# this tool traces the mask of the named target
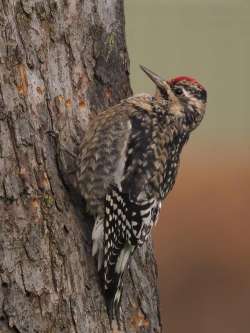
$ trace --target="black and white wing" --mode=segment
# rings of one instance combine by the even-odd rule
[[[130,258],[137,246],[142,245],[149,236],[153,223],[157,217],[159,210],[159,204],[153,199],[138,203],[132,202],[127,194],[122,192],[116,187],[112,187],[106,196],[105,205],[104,232],[104,236],[103,251],[104,249],[103,266],[104,291],[110,311],[118,310],[122,291],[122,278]]]

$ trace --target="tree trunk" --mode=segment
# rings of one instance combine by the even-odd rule
[[[84,210],[83,199],[79,200],[71,186],[74,179],[74,155],[88,123],[90,111],[98,112],[130,95],[128,60],[124,32],[123,0],[0,0],[0,172],[0,333],[16,332],[85,333],[110,332],[110,326],[95,263],[91,255],[91,230],[93,221]],[[137,252],[126,275],[122,307],[123,311],[122,332],[160,332],[159,306],[156,282],[157,271],[150,241],[144,256]],[[58,138],[61,153],[57,159]]]

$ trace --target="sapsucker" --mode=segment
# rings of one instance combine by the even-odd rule
[[[193,78],[181,76],[168,81],[161,78],[141,65],[142,69],[155,84],[157,88],[155,95],[143,94],[133,96],[106,110],[97,115],[90,123],[81,147],[78,159],[78,169],[77,176],[79,188],[90,212],[95,218],[95,223],[92,234],[93,244],[92,253],[97,256],[98,268],[102,273],[104,294],[108,305],[109,313],[113,316],[119,307],[122,289],[122,276],[131,256],[137,247],[142,245],[148,237],[154,224],[157,220],[162,202],[174,185],[179,163],[179,157],[183,146],[187,141],[191,131],[195,129],[201,121],[205,112],[207,96],[205,88]]]

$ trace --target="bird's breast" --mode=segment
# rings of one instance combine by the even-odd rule
[[[167,148],[168,158],[167,158],[163,174],[163,180],[160,186],[160,198],[163,200],[172,189],[175,183],[176,178],[180,162],[180,154],[184,145],[188,138],[186,135],[178,135],[180,136],[175,136],[172,141],[168,144]]]

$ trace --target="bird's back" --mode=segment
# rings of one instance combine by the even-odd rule
[[[152,96],[146,94],[135,96],[121,102],[121,103],[102,112],[96,116],[91,120],[80,150],[78,161],[78,171],[77,176],[79,189],[86,200],[89,210],[103,217],[103,205],[105,196],[108,190],[111,185],[120,183],[123,177],[125,167],[126,171],[124,186],[128,192],[131,186],[130,181],[125,181],[131,179],[132,174],[137,177],[136,182],[140,183],[140,175],[136,175],[135,169],[139,170],[134,161],[138,160],[140,164],[150,158],[145,152],[147,147],[151,142],[151,137],[153,133],[149,135],[148,131],[152,132],[151,119],[149,115],[152,111]],[[143,127],[139,127],[139,118],[144,118],[144,123],[147,128]]]

